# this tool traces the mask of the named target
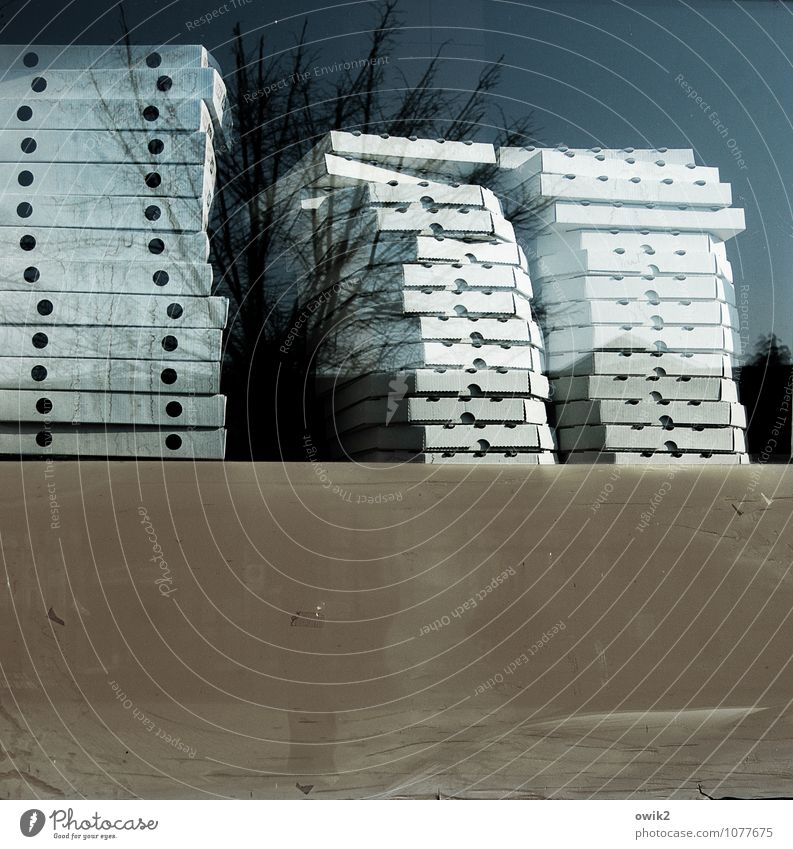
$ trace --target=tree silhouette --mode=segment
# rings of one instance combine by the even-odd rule
[[[219,149],[215,213],[211,227],[213,262],[218,273],[216,292],[230,298],[230,315],[223,367],[223,390],[227,396],[228,459],[304,459],[302,437],[311,427],[311,347],[303,337],[290,345],[287,357],[279,350],[296,319],[296,280],[301,271],[280,253],[290,215],[283,214],[291,198],[276,197],[275,185],[333,128],[405,136],[427,136],[458,140],[478,134],[481,126],[491,127],[491,140],[499,144],[531,144],[531,117],[510,125],[489,96],[500,82],[499,62],[486,66],[470,92],[444,86],[440,82],[443,47],[427,64],[417,81],[411,83],[402,72],[385,61],[398,43],[401,24],[394,0],[376,5],[365,58],[331,73],[324,72],[305,25],[290,51],[268,57],[263,38],[250,45],[238,26],[234,29],[234,71],[226,74],[235,120],[235,141]],[[509,210],[513,220],[531,213],[520,208]],[[488,179],[484,169],[475,182]]]

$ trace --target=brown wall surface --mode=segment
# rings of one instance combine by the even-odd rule
[[[0,464],[0,546],[3,573],[0,614],[0,798],[347,797],[693,797],[702,788],[716,796],[793,796],[791,504],[793,472],[781,466],[633,468],[568,466],[532,468],[326,465],[101,462]]]

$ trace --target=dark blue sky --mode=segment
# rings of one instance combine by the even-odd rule
[[[399,5],[405,27],[387,64],[415,79],[428,57],[445,42],[442,83],[463,88],[473,82],[484,64],[504,56],[501,86],[493,96],[509,118],[534,112],[540,142],[576,146],[693,146],[701,163],[716,166],[733,186],[734,202],[747,210],[747,232],[729,245],[737,286],[749,285],[749,339],[772,330],[793,345],[793,83],[793,4],[776,0],[705,0],[625,3],[612,0],[525,3],[512,0],[403,0]],[[370,3],[354,2],[332,5],[282,0],[180,0],[140,0],[124,5],[133,40],[138,43],[203,42],[228,69],[228,41],[236,21],[251,35],[262,33],[273,51],[288,49],[306,17],[322,61],[328,64],[361,57],[366,33],[374,18]],[[0,41],[7,43],[103,43],[116,40],[121,33],[119,6],[87,0],[64,3],[12,1],[4,9]],[[708,115],[687,96],[691,88],[700,95]],[[211,22],[187,25],[218,10]],[[484,126],[477,135],[486,140],[492,133]]]

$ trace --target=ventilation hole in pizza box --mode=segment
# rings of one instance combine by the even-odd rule
[[[40,272],[35,266],[31,266],[24,269],[23,276],[26,282],[33,283],[37,282],[40,278]]]
[[[483,397],[483,392],[481,388],[478,384],[473,383],[468,385],[467,390],[468,396],[472,397]]]
[[[44,430],[39,432],[36,436],[36,443],[41,447],[47,447],[52,443],[53,437],[49,431]]]
[[[39,59],[38,55],[34,52],[27,52],[23,58],[23,63],[26,67],[30,68],[38,66]]]
[[[478,451],[481,453],[486,453],[490,448],[490,444],[488,440],[484,439],[477,440]]]
[[[152,188],[156,188],[160,186],[162,181],[161,175],[156,172],[150,172],[145,175],[144,180],[147,187]]]
[[[166,335],[162,340],[161,344],[164,350],[170,352],[175,351],[178,347],[178,341],[176,337],[172,335]]]
[[[35,365],[31,370],[31,376],[34,381],[40,382],[46,379],[48,373],[46,368],[42,365]]]
[[[31,185],[34,180],[34,175],[29,170],[24,170],[20,172],[17,179],[20,186],[27,187]]]
[[[650,397],[654,402],[659,403],[664,399],[661,393],[656,391],[650,392]]]
[[[152,105],[148,105],[150,106],[145,107],[142,114],[145,120],[152,122],[158,119],[160,114],[158,108]]]
[[[16,209],[17,215],[21,218],[27,218],[31,216],[33,212],[33,206],[28,202],[23,202],[18,205]]]
[[[481,358],[477,358],[473,360],[472,365],[477,369],[487,369],[487,364],[485,360]]]
[[[31,341],[34,347],[38,349],[44,349],[48,344],[49,340],[47,334],[40,332],[36,332],[33,336]]]
[[[660,425],[663,429],[670,430],[674,428],[674,423],[672,418],[668,415],[664,415],[659,418]]]
[[[175,401],[170,401],[166,406],[166,412],[168,416],[174,418],[178,417],[182,414],[183,410],[182,406],[179,402]]]
[[[169,281],[169,275],[167,271],[163,270],[157,270],[153,275],[152,279],[155,285],[162,287],[166,285]]]
[[[664,367],[654,367],[653,371],[657,379],[658,378],[667,376],[667,373]]]
[[[172,87],[173,81],[171,77],[167,75],[163,75],[158,78],[156,86],[159,91],[165,92],[169,91]]]
[[[149,68],[155,68],[160,66],[162,62],[161,54],[157,52],[153,52],[146,57],[146,63]]]
[[[460,424],[475,424],[476,418],[474,414],[466,411],[460,415]]]
[[[39,93],[43,92],[47,87],[47,82],[45,78],[41,77],[35,77],[31,83],[31,88],[34,92]]]
[[[53,311],[53,305],[51,301],[47,299],[43,299],[37,303],[37,311],[40,315],[45,316],[50,315]]]
[[[176,382],[177,378],[177,373],[174,369],[170,368],[165,368],[161,373],[161,381],[167,385],[171,385]]]
[[[649,303],[653,305],[657,305],[660,304],[660,300],[659,296],[657,292],[653,290],[648,290],[644,293]]]
[[[18,120],[25,122],[30,120],[33,114],[32,110],[28,105],[23,105],[18,109],[16,113]]]
[[[182,316],[184,311],[182,306],[178,303],[173,303],[169,304],[166,311],[169,318],[173,319],[177,319]]]
[[[37,143],[34,138],[30,137],[25,137],[22,141],[20,146],[23,153],[29,154],[34,152],[37,147]]]
[[[153,239],[149,242],[148,247],[149,251],[153,254],[160,254],[164,251],[165,247],[164,242],[160,239]]]
[[[149,141],[148,145],[148,149],[151,154],[156,155],[161,154],[164,150],[165,146],[163,140],[156,138]]]
[[[155,205],[149,205],[145,210],[144,214],[146,219],[150,221],[155,221],[160,218],[162,213],[161,208]]]
[[[166,438],[165,443],[166,447],[171,450],[178,450],[182,445],[182,438],[177,434],[169,434]]]
[[[39,413],[43,414],[47,414],[51,412],[53,408],[53,404],[51,399],[44,397],[37,399],[36,405],[36,409]]]

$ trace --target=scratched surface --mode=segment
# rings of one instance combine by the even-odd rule
[[[694,797],[701,788],[715,796],[792,796],[793,778],[791,513],[793,474],[784,467],[641,469],[572,466],[534,468],[244,464],[42,463],[0,465],[0,539],[4,577],[0,606],[0,796],[9,798],[338,797]]]

